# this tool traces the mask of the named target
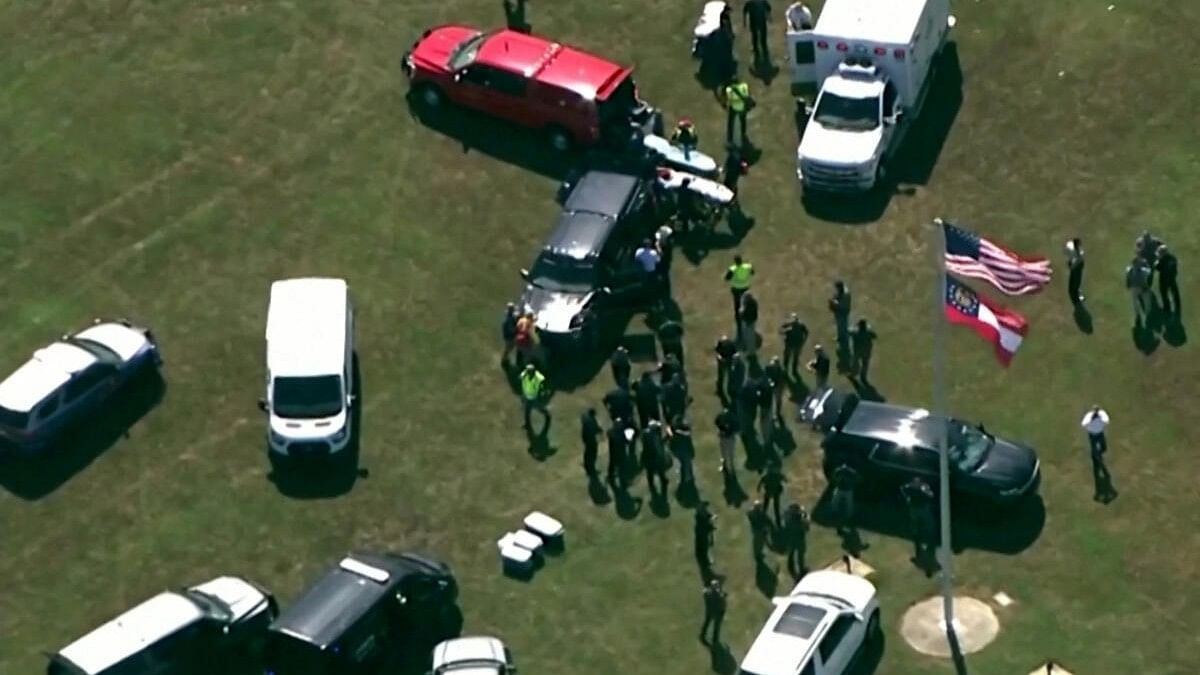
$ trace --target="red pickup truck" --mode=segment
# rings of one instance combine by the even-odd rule
[[[447,101],[544,132],[551,147],[561,153],[575,147],[593,146],[613,134],[628,134],[629,124],[636,111],[646,108],[637,95],[631,69],[585,52],[539,37],[511,30],[485,32],[462,25],[446,25],[427,30],[405,56],[403,66],[418,102],[431,111],[445,105]]]

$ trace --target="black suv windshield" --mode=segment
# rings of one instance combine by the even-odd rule
[[[949,458],[960,471],[969,473],[974,471],[982,465],[994,444],[994,438],[976,427],[953,421],[949,421],[950,429],[948,430]]]
[[[266,643],[264,659],[267,675],[335,675],[333,660],[328,653],[307,642],[279,633],[271,632]]]
[[[857,131],[867,131],[877,128],[880,124],[880,102],[878,98],[847,98],[825,91],[818,103],[813,117],[822,125],[830,128]]]
[[[339,413],[343,406],[341,379],[337,374],[327,376],[295,377],[278,377],[274,379],[272,403],[275,414],[281,417],[296,419],[311,419],[331,417]]]
[[[530,274],[530,281],[534,286],[548,291],[564,293],[587,293],[595,288],[597,273],[594,262],[546,253],[543,253],[535,262]]]

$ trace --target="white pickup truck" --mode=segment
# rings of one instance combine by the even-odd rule
[[[885,164],[901,143],[907,129],[922,110],[940,56],[956,19],[950,14],[950,0],[829,0],[824,6],[813,30],[788,32],[789,54],[795,84],[813,84],[820,88],[797,151],[797,174],[805,189],[833,192],[861,192],[873,189],[885,170]]]

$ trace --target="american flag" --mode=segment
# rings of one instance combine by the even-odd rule
[[[1007,295],[1023,295],[1039,291],[1051,281],[1052,271],[1049,259],[1042,257],[1029,258],[1021,256],[998,244],[959,227],[938,219],[944,229],[945,251],[945,267],[947,271],[964,276],[985,280]]]

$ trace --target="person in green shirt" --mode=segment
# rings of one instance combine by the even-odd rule
[[[744,147],[750,146],[747,130],[747,115],[750,108],[754,106],[754,101],[750,93],[749,86],[735,74],[723,90],[727,111],[726,139],[728,145],[734,145],[734,132],[735,126],[739,126],[739,132],[740,145]]]
[[[542,430],[543,435],[548,429],[551,421],[550,414],[546,405],[547,386],[545,382],[545,376],[538,370],[534,364],[527,364],[519,377],[523,410],[523,429],[527,432],[532,432],[531,417],[532,411],[536,410],[541,413],[544,419]]]

